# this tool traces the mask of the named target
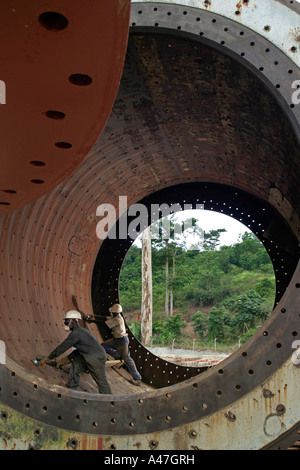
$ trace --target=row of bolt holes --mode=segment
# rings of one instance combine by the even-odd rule
[[[2,412],[1,416],[1,420],[2,419],[6,421],[8,417],[8,416],[6,412]],[[152,421],[152,417],[153,416],[149,415],[146,417],[146,421],[150,422]],[[48,407],[43,405],[42,409],[45,414],[48,410]],[[75,419],[78,423],[81,420],[80,415],[76,415]],[[183,406],[182,410],[184,413],[188,411],[188,407],[187,406]],[[170,423],[172,419],[170,416],[166,416],[165,420]],[[202,403],[201,407],[204,411],[205,410],[207,409],[207,405]],[[114,424],[117,422],[116,418],[112,418],[110,423]],[[30,410],[30,405],[28,402],[25,406],[26,410]],[[97,427],[98,423],[96,421],[92,423],[93,427]],[[62,421],[63,420],[62,416],[57,416],[58,421]],[[130,421],[129,426],[133,428],[135,423],[131,422]],[[18,392],[13,392],[13,396],[16,397],[18,396]],[[143,404],[143,400],[139,398],[139,404]],[[84,404],[87,405],[89,401],[85,400],[84,399]],[[58,398],[60,399],[62,398],[61,394],[58,394]],[[167,397],[170,398],[172,394],[166,394]],[[111,405],[114,406],[114,402],[111,402]],[[33,387],[37,389],[37,385],[33,385],[35,386]]]
[[[267,32],[271,30],[271,28],[269,25],[265,25],[263,30]],[[297,48],[298,47],[294,46],[291,48],[292,52],[296,52]],[[241,13],[238,9],[236,12],[235,10],[235,15],[240,15]],[[184,16],[188,13],[185,9],[182,13]],[[214,24],[218,21],[216,19],[212,19],[212,23]],[[198,17],[197,16],[196,20],[198,23],[201,19],[202,18]],[[143,13],[141,9],[137,13],[141,15]],[[167,12],[167,15],[170,16],[173,14],[171,12]],[[152,11],[158,11],[158,8],[156,7],[152,9],[154,10]],[[181,29],[181,27],[179,25],[177,29]],[[239,34],[243,35],[244,33],[243,31]],[[155,23],[155,26],[158,26],[158,23]],[[225,31],[228,31],[228,28],[225,28]],[[135,22],[131,25],[135,26]],[[244,0],[244,3],[246,3],[246,0]],[[206,2],[204,3],[208,3],[210,2]]]
[[[78,440],[76,439],[72,439],[67,443],[69,444],[71,448],[76,449],[78,446]],[[158,441],[152,440],[149,443],[150,448],[155,449],[158,445]],[[189,432],[189,437],[194,439],[197,435],[196,431],[193,431],[193,430]],[[6,412],[2,412],[1,416],[1,420],[2,419],[6,421],[8,418],[8,416]],[[35,435],[38,436],[40,435],[40,429],[36,429],[34,432]],[[118,447],[114,444],[111,444],[110,448],[112,449],[116,449]]]
[[[38,19],[40,24],[46,29],[50,31],[59,31],[65,29],[68,25],[68,20],[64,16],[59,13],[53,12],[45,12],[40,15]],[[93,80],[90,76],[83,74],[75,73],[77,74],[73,74],[68,78],[71,83],[78,86],[86,86],[91,84]],[[63,112],[55,110],[49,110],[44,113],[49,118],[59,120],[64,119],[66,115]],[[70,149],[73,145],[70,143],[61,141],[54,144],[56,148],[63,149]],[[29,162],[29,164],[36,167],[42,167],[46,165],[44,161],[33,160]],[[41,179],[32,179],[30,183],[37,184],[43,184],[46,182]],[[18,192],[13,189],[5,189],[1,191],[7,194],[15,194]],[[0,205],[10,205],[10,203],[5,201],[0,201]]]
[[[204,411],[207,409],[208,405],[204,403],[201,405],[201,409]],[[151,422],[153,417],[149,414],[146,418],[146,421]],[[6,420],[8,415],[4,412],[1,416],[2,419]],[[165,420],[170,423],[173,419],[169,416],[166,416]],[[188,412],[188,407],[183,405],[182,412]],[[237,391],[241,390],[241,386],[238,384],[234,387]],[[249,375],[253,375],[255,370],[249,369],[248,371]],[[222,391],[218,390],[216,394],[220,398],[222,395]],[[47,413],[48,409],[47,406],[43,406],[43,412]],[[292,331],[292,336],[296,337],[298,333],[296,331]],[[80,414],[75,416],[76,421],[80,421]],[[282,346],[281,343],[277,343],[276,346],[279,350]],[[269,366],[273,363],[269,360],[267,360],[266,363],[267,366]],[[197,389],[198,387],[197,383],[193,383],[193,389]],[[114,418],[112,418],[111,421],[112,424],[114,424],[118,421]],[[129,426],[134,428],[134,423],[130,421]],[[223,369],[219,369],[219,375],[224,373]],[[166,395],[167,398],[171,398],[172,396],[169,392]],[[97,427],[98,423],[93,421],[93,427]],[[247,352],[243,352],[242,355],[243,357],[247,357]],[[143,404],[143,399],[139,399],[138,402],[139,404]],[[57,416],[58,421],[62,421],[62,416]],[[263,334],[263,336],[268,336],[268,332],[266,330]],[[30,408],[30,404],[26,404],[26,409],[29,410]],[[60,393],[56,396],[60,399],[63,397]],[[88,404],[88,400],[84,400],[83,402],[86,406]],[[17,392],[13,392],[13,396],[15,397],[18,395]],[[282,313],[286,313],[286,309],[282,308]],[[11,372],[11,377],[15,376],[15,372]],[[37,389],[38,387],[35,383],[33,388]],[[114,402],[111,402],[111,405],[114,406]],[[300,288],[300,284],[296,286]],[[1,386],[0,389],[1,392]]]

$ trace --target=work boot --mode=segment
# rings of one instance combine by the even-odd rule
[[[135,379],[131,379],[130,381],[133,385],[140,386],[141,384],[141,380]]]

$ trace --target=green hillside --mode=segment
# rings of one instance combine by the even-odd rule
[[[224,348],[234,346],[247,340],[273,311],[275,293],[275,277],[270,259],[263,245],[253,234],[245,233],[238,242],[231,246],[218,246],[218,237],[222,229],[205,235],[206,241],[202,250],[187,250],[171,242],[166,246],[152,245],[153,307],[153,345],[167,346],[173,343],[189,348],[195,339],[198,345],[205,347],[212,347],[215,338]],[[141,249],[133,245],[127,255],[122,268],[120,280],[120,299],[129,324],[139,338],[139,328],[142,289],[141,272]],[[168,255],[168,280],[168,298],[173,291],[173,305],[169,307],[169,313],[165,313],[166,285],[166,259]]]

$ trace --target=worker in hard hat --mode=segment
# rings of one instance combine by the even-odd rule
[[[105,350],[89,330],[80,326],[78,322],[82,319],[81,313],[75,310],[71,310],[66,313],[64,320],[64,330],[71,332],[66,339],[49,354],[49,356],[40,361],[40,365],[44,367],[46,363],[60,356],[71,348],[76,348],[73,352],[61,360],[57,362],[56,368],[71,363],[67,385],[68,388],[77,389],[79,385],[81,373],[89,371],[96,383],[101,394],[110,394],[111,390],[106,377],[105,365],[107,356]]]
[[[115,304],[109,308],[110,316],[96,316],[92,315],[84,316],[84,319],[88,322],[100,323],[101,321],[105,321],[106,325],[111,329],[113,338],[101,343],[107,353],[116,359],[122,359],[127,367],[132,377],[132,383],[135,385],[140,385],[141,381],[141,376],[137,369],[134,361],[130,355],[129,348],[129,341],[122,312],[122,308],[120,304]]]

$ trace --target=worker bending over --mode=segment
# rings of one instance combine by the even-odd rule
[[[92,377],[95,381],[98,387],[100,394],[111,394],[111,390],[106,377],[105,365],[107,356],[105,350],[88,329],[80,327],[78,321],[82,319],[81,315],[78,311],[72,310],[67,312],[64,321],[64,329],[71,332],[64,341],[49,354],[49,356],[40,361],[40,365],[44,367],[46,363],[60,356],[72,347],[76,349],[70,354],[57,363],[56,368],[71,363],[67,386],[69,388],[76,389],[79,385],[81,373],[89,371]]]
[[[114,304],[108,311],[112,314],[108,316],[96,316],[92,315],[84,316],[84,319],[88,322],[101,323],[101,321],[105,321],[106,325],[111,329],[113,338],[101,343],[107,353],[116,359],[122,359],[127,367],[130,374],[131,374],[132,378],[131,382],[135,385],[140,385],[141,381],[141,376],[136,367],[134,360],[131,358],[129,350],[129,341],[125,326],[125,322],[122,315],[122,308],[120,304]]]

